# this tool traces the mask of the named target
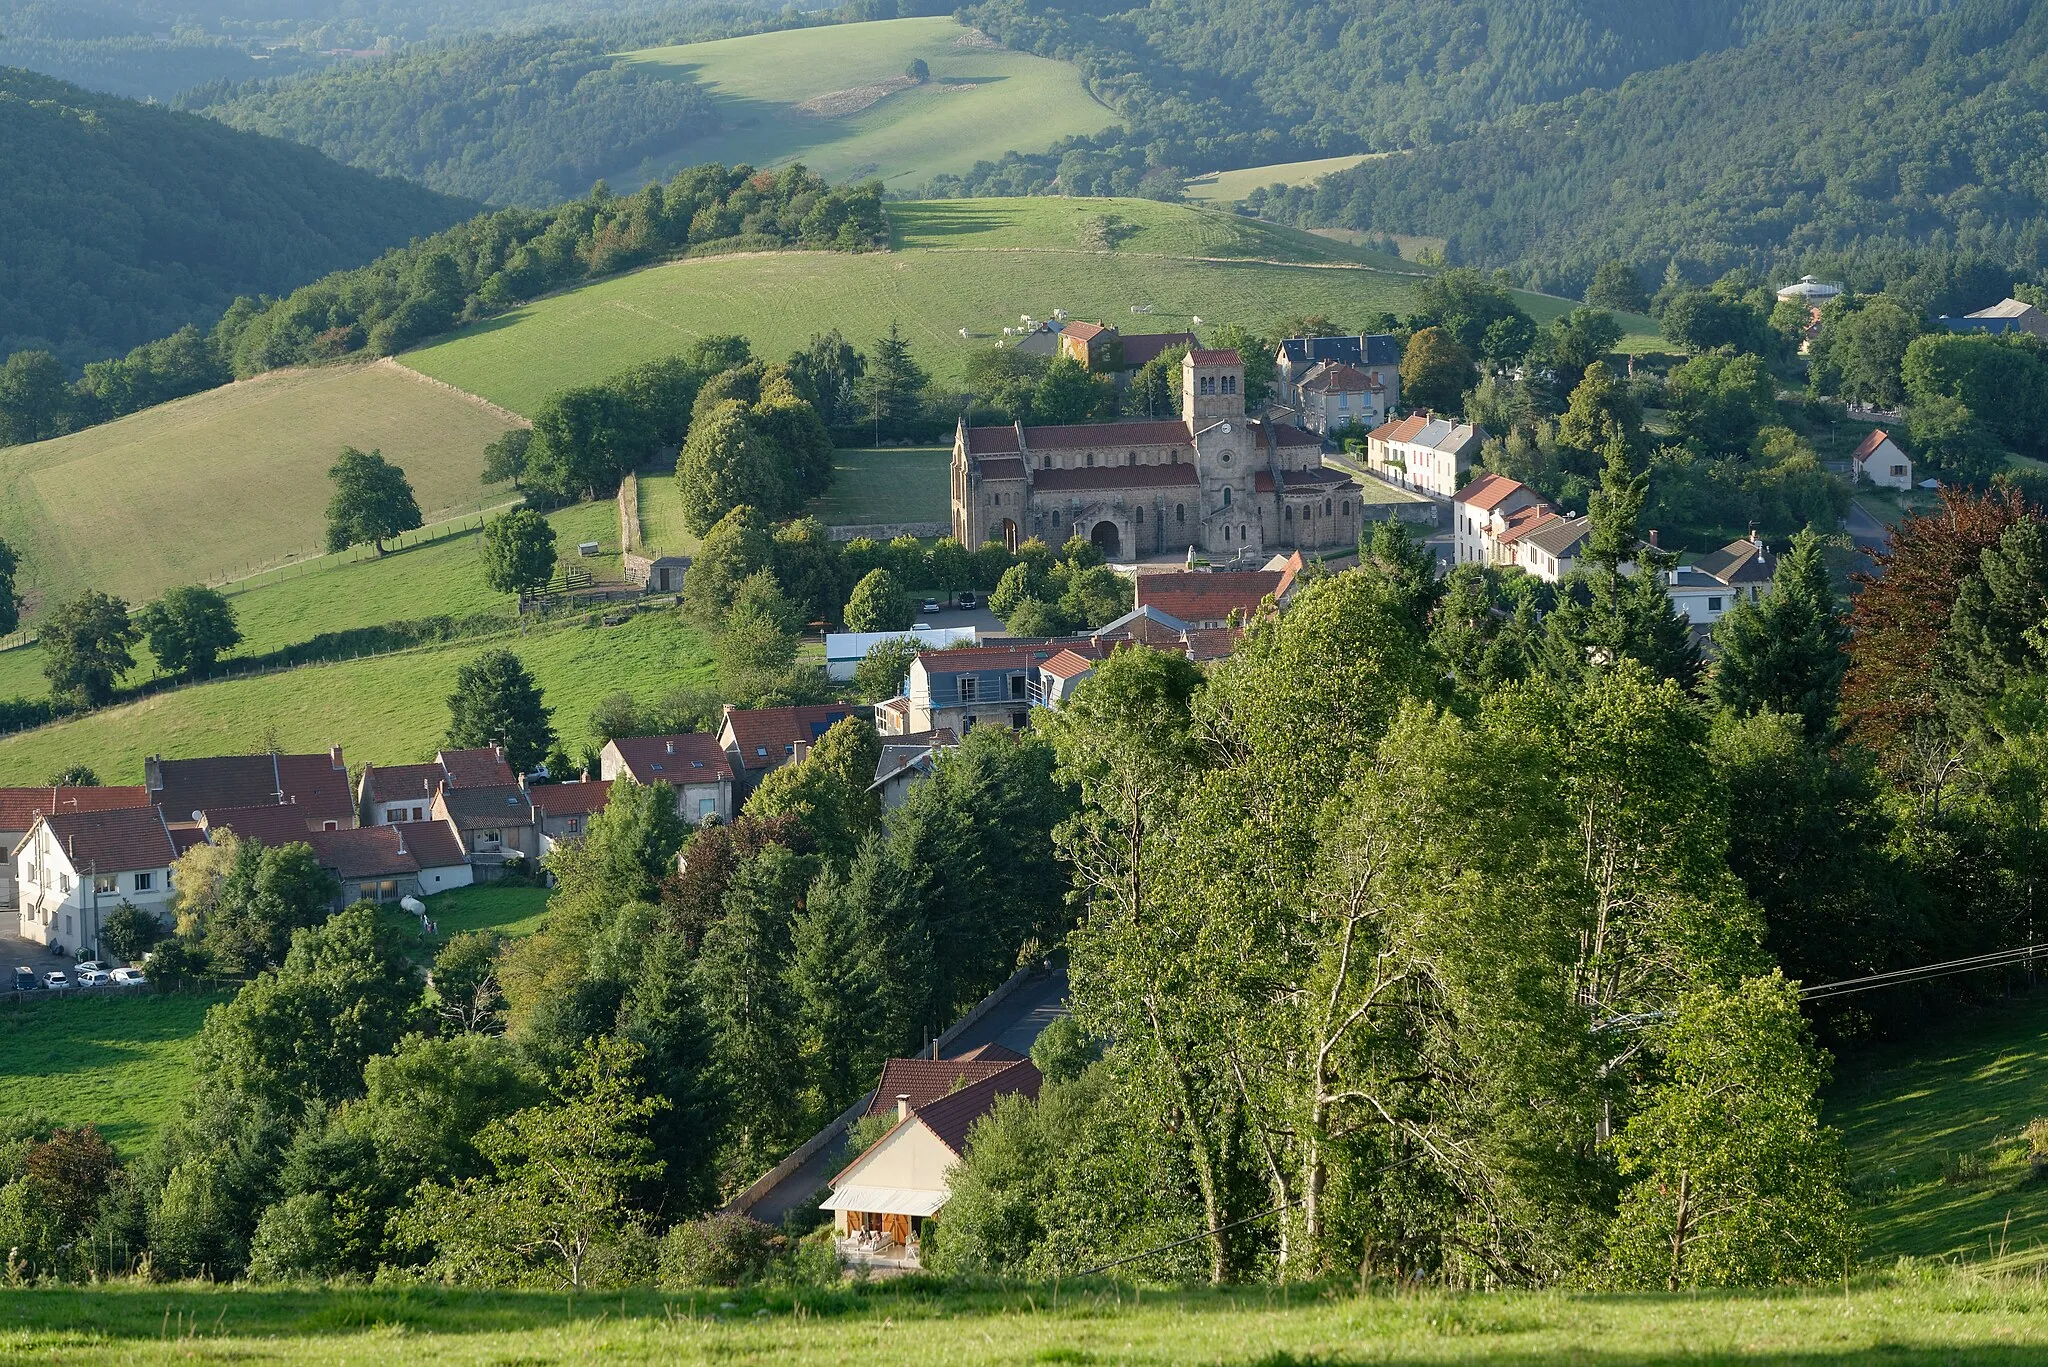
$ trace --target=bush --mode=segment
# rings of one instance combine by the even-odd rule
[[[661,1241],[659,1256],[659,1282],[666,1289],[713,1286],[734,1287],[764,1278],[783,1242],[768,1225],[741,1214],[717,1214],[674,1226]]]
[[[325,1278],[337,1270],[340,1259],[340,1238],[333,1219],[329,1199],[324,1193],[301,1193],[271,1205],[261,1215],[252,1240],[249,1273],[254,1281],[284,1281]]]

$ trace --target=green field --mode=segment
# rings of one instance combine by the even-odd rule
[[[928,448],[840,449],[834,455],[835,478],[831,491],[808,509],[829,526],[903,522],[949,522],[951,447]]]
[[[1320,1287],[1172,1290],[1101,1284],[1002,1288],[948,1287],[914,1279],[857,1288],[653,1293],[463,1292],[424,1287],[254,1289],[136,1283],[9,1290],[0,1300],[0,1360],[60,1364],[207,1362],[381,1365],[615,1363],[824,1364],[1208,1364],[1217,1367],[1346,1367],[1481,1363],[1510,1367],[1710,1367],[1714,1364],[1819,1367],[1876,1361],[1906,1367],[2019,1367],[2048,1355],[2048,1291],[2037,1284],[1940,1275],[1783,1293],[1609,1296],[1554,1293],[1461,1294]]]
[[[13,1117],[41,1113],[72,1125],[91,1122],[129,1159],[134,1158],[157,1128],[174,1116],[187,1091],[193,1039],[209,1006],[225,998],[216,994],[161,995],[136,989],[120,992],[104,989],[58,998],[39,993],[31,1002],[0,998],[0,1116]]]
[[[513,599],[487,588],[478,558],[481,537],[472,532],[392,551],[380,558],[365,548],[315,560],[232,586],[228,593],[245,641],[229,659],[258,655],[324,634],[412,618],[498,613],[513,618]],[[615,552],[592,560],[574,557],[577,543],[593,540],[614,548],[618,538],[615,505],[607,499],[549,513],[561,557],[596,569],[601,577],[618,578],[619,562]],[[33,645],[0,652],[0,697],[39,697],[47,695],[42,651]],[[156,667],[145,643],[136,646],[137,669],[126,677],[129,684],[147,680]]]
[[[481,885],[440,893],[427,900],[430,915],[443,938],[470,931],[489,930],[514,938],[527,935],[540,928],[550,891],[540,887]]]
[[[165,404],[70,436],[0,451],[0,534],[24,559],[23,585],[36,601],[69,596],[89,585],[139,602],[172,585],[214,580],[297,556],[321,554],[330,488],[326,473],[344,444],[377,450],[405,469],[428,520],[505,499],[478,482],[483,446],[507,428],[506,420],[471,400],[420,381],[392,363],[277,372]]]
[[[1227,205],[1240,201],[1253,190],[1278,184],[1290,186],[1310,185],[1324,176],[1354,167],[1368,158],[1364,155],[1347,155],[1320,159],[1274,164],[1206,174],[1189,180],[1184,188],[1187,197],[1198,202]]]
[[[314,666],[178,689],[93,713],[69,722],[0,738],[0,784],[34,784],[73,762],[90,765],[106,783],[139,783],[144,756],[157,752],[172,757],[256,752],[272,739],[285,751],[312,752],[340,743],[351,760],[395,764],[429,759],[447,726],[447,701],[457,667],[485,649],[503,647],[517,652],[543,688],[558,731],[573,753],[586,741],[586,718],[599,699],[620,688],[651,698],[685,683],[708,683],[713,673],[707,642],[671,612],[644,613],[615,628],[572,626],[463,641],[349,662]]]
[[[1136,201],[1051,199],[945,202],[891,206],[903,250],[874,254],[780,253],[678,261],[551,296],[405,356],[406,365],[522,413],[565,386],[594,382],[639,361],[673,352],[704,336],[735,331],[749,336],[758,355],[780,357],[834,326],[865,347],[895,319],[910,339],[918,360],[942,383],[959,384],[971,349],[992,345],[1024,313],[1041,318],[1062,307],[1078,318],[1103,318],[1132,331],[1170,331],[1237,322],[1268,329],[1289,317],[1315,311],[1340,319],[1412,308],[1412,275],[1348,263],[1364,253],[1305,234],[1290,233],[1214,211]],[[1083,246],[1084,221],[1109,215],[1127,219],[1137,230],[1112,253]],[[1569,301],[1523,294],[1522,303],[1540,323],[1569,310]],[[1650,345],[1655,331],[1647,319],[1629,318],[1635,344]],[[1277,264],[1263,256],[1290,256],[1304,264]]]
[[[640,533],[643,548],[681,555],[695,555],[700,540],[686,527],[680,485],[672,471],[640,472],[636,475]]]
[[[2039,994],[1971,1015],[1930,1041],[1857,1059],[1834,1090],[1828,1119],[1843,1130],[1851,1147],[1856,1185],[1865,1205],[1866,1259],[1881,1262],[1898,1255],[1956,1255],[1980,1262],[2040,1267],[2048,1263],[2048,1186],[2029,1161],[2024,1130],[2030,1119],[2048,1116],[2048,994]]]
[[[901,185],[916,185],[939,173],[962,173],[1009,150],[1038,151],[1065,137],[1096,133],[1115,120],[1111,111],[1089,95],[1075,66],[998,47],[947,16],[797,29],[630,53],[627,62],[692,77],[714,98],[726,128],[715,136],[697,140],[624,184],[690,164],[720,161],[773,167],[798,160],[833,181],[874,178]],[[918,58],[929,64],[930,80],[919,86],[904,75],[907,65]]]

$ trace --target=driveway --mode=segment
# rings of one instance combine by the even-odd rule
[[[39,981],[47,970],[63,970],[69,976],[73,975],[74,962],[71,957],[54,955],[42,944],[22,938],[10,931],[0,933],[0,991],[12,991],[14,970],[18,966],[29,966]],[[18,924],[18,913],[11,909],[0,909],[0,916],[7,924]]]

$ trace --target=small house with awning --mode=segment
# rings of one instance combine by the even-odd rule
[[[870,1114],[896,1113],[896,1125],[832,1179],[832,1194],[820,1207],[834,1212],[840,1254],[849,1260],[901,1267],[918,1267],[919,1247],[926,1225],[940,1214],[950,1196],[950,1172],[968,1153],[970,1129],[1005,1096],[1020,1095],[1036,1100],[1042,1079],[1035,1065],[1011,1051],[991,1045],[951,1060],[890,1060],[871,1102]]]

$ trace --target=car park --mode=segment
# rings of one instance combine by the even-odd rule
[[[25,965],[15,968],[13,978],[13,986],[16,991],[27,991],[38,990],[40,985],[32,968]]]
[[[58,970],[50,970],[43,975],[42,982],[44,989],[56,991],[68,990],[73,986],[65,972]]]
[[[77,974],[77,984],[83,988],[90,988],[106,986],[111,982],[110,974],[104,968],[87,968],[81,967]]]
[[[130,967],[113,969],[110,975],[111,984],[116,987],[138,987],[146,985],[149,980],[141,969]]]

